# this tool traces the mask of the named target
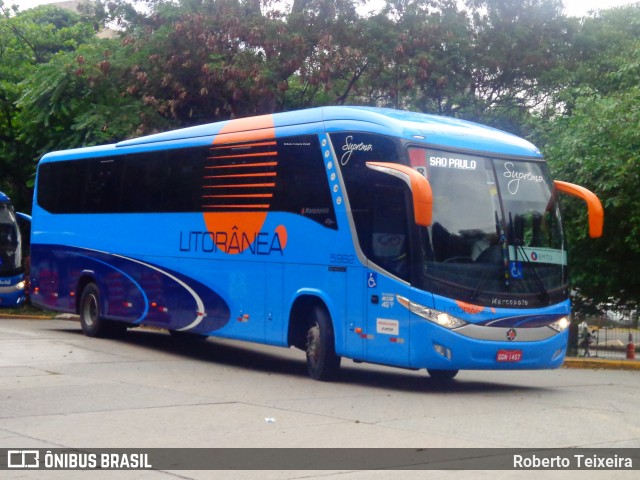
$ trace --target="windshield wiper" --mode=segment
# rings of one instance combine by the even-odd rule
[[[499,220],[498,212],[494,210],[496,233],[499,239],[499,244],[501,251],[505,286],[509,287],[509,265],[510,261],[506,236]],[[484,286],[490,274],[494,270],[490,268],[486,268],[481,279],[477,284],[472,293],[470,299],[472,301],[476,299]]]
[[[498,212],[494,210],[495,219],[496,225],[496,230],[499,237],[499,243],[501,248],[502,254],[503,265],[505,286],[509,287],[510,271],[510,267],[509,269],[510,261],[509,252],[506,235],[498,216]]]

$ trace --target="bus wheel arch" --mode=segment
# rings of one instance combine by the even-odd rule
[[[323,381],[332,379],[337,375],[340,365],[341,358],[336,353],[336,344],[333,323],[328,309],[324,301],[312,295],[302,295],[296,299],[292,307],[290,316],[288,338],[288,343],[306,352],[307,368],[310,378]]]

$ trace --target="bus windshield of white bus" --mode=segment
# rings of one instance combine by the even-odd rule
[[[430,227],[421,229],[421,253],[420,264],[422,287],[433,292],[479,304],[496,307],[528,307],[547,304],[556,295],[566,296],[566,255],[559,211],[545,162],[496,159],[417,148],[409,148],[410,164],[425,174],[431,186],[433,194],[433,222]]]
[[[21,271],[21,238],[17,224],[16,215],[12,206],[6,203],[0,203],[0,273],[6,275],[11,275]]]

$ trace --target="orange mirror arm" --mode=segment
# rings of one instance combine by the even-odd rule
[[[406,182],[410,188],[412,193],[414,209],[414,217],[416,224],[426,227],[432,225],[433,203],[433,196],[431,187],[427,179],[421,174],[413,168],[400,164],[384,162],[366,162],[367,167],[371,168],[377,171],[395,176]]]
[[[588,210],[589,230],[589,234],[591,238],[598,238],[602,236],[604,219],[604,211],[601,203],[598,197],[591,191],[581,186],[566,182],[556,180],[554,183],[557,190],[581,199],[586,202]]]

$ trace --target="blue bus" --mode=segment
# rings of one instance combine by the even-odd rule
[[[10,199],[6,194],[0,191],[0,308],[18,308],[25,302],[26,296],[25,267],[26,259],[25,250],[28,246],[28,238],[23,240],[23,232],[28,233],[30,229],[30,219],[28,215],[16,212]]]
[[[461,369],[545,369],[561,367],[566,351],[570,311],[566,248],[558,203],[559,191],[583,198],[588,206],[590,234],[601,235],[604,212],[596,196],[580,186],[551,180],[543,155],[533,145],[513,135],[462,120],[396,110],[360,107],[327,107],[218,122],[124,141],[116,144],[48,153],[39,162],[33,208],[31,280],[33,303],[47,309],[78,314],[85,335],[106,336],[140,325],[158,327],[185,338],[215,336],[305,350],[309,376],[322,381],[336,375],[342,358],[428,371],[436,379],[451,379]]]

